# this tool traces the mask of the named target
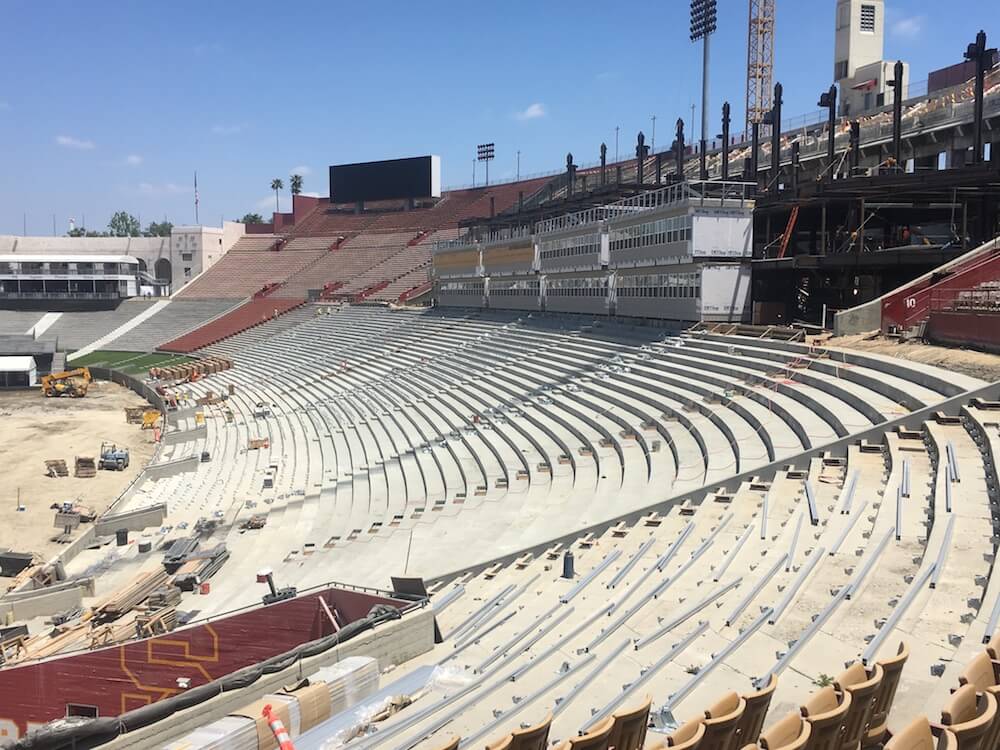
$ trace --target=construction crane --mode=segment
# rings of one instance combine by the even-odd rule
[[[56,397],[67,395],[73,398],[86,396],[92,377],[88,368],[84,367],[68,371],[53,373],[42,377],[41,384],[43,394],[47,397]]]
[[[750,131],[753,124],[762,122],[764,116],[772,107],[774,56],[775,0],[749,0],[748,47],[746,105],[746,132]]]

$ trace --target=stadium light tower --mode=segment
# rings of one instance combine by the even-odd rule
[[[700,40],[703,42],[703,52],[702,91],[700,147],[700,180],[707,180],[706,155],[708,124],[709,71],[710,49],[710,37],[717,29],[717,0],[691,0],[690,38],[692,42]]]
[[[491,142],[492,143],[480,144],[477,147],[477,160],[485,163],[485,185],[488,186],[489,182],[488,174],[489,166],[489,162],[495,158],[495,144]]]
[[[750,131],[754,123],[761,123],[765,113],[772,108],[771,96],[773,76],[774,59],[775,0],[749,0],[748,42],[746,104],[746,131]]]

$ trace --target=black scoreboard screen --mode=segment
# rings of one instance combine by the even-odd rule
[[[416,157],[330,166],[330,200],[335,203],[349,203],[410,198],[440,197],[440,156],[422,156]]]

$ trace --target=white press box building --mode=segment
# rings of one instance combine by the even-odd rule
[[[752,186],[742,183],[679,183],[608,204],[538,222],[533,228],[508,230],[477,239],[470,235],[434,246],[434,273],[438,305],[578,313],[685,321],[739,322],[749,317],[753,220],[753,201],[747,197]]]

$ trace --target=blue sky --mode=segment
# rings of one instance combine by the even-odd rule
[[[198,170],[202,223],[213,224],[256,210],[266,215],[274,206],[269,180],[302,170],[306,191],[326,195],[328,164],[431,153],[441,154],[445,186],[469,184],[476,143],[497,143],[491,177],[514,177],[517,150],[521,151],[521,176],[560,168],[571,150],[578,164],[596,161],[602,139],[614,154],[615,127],[619,125],[621,155],[631,151],[640,128],[651,140],[651,116],[656,114],[656,146],[667,145],[676,117],[691,118],[690,104],[700,102],[700,48],[688,41],[688,3],[683,0],[648,2],[577,0],[418,2],[202,2],[17,2],[6,0],[0,40],[0,233],[21,234],[24,213],[29,234],[46,234],[65,231],[70,217],[102,229],[113,211],[124,208],[148,221],[194,222],[192,176]],[[925,79],[928,71],[959,61],[965,46],[981,27],[1000,43],[1000,4],[981,0],[887,0],[886,57],[910,61],[912,82]],[[834,0],[777,0],[776,78],[784,84],[786,115],[810,113],[832,77]],[[731,101],[735,133],[743,119],[747,0],[719,0],[719,31],[714,38],[710,112],[715,129],[723,100]]]

